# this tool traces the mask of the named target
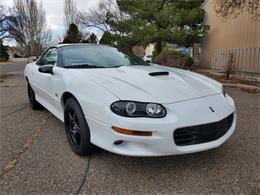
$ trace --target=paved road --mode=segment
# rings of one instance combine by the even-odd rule
[[[24,70],[26,63],[27,62],[18,62],[20,63],[12,64],[0,64],[0,73],[5,73],[16,72],[20,72]]]
[[[232,137],[220,148],[200,153],[178,156],[147,158],[126,157],[117,155],[98,149],[90,157],[79,157],[73,154],[66,140],[63,124],[46,110],[32,111],[29,107],[26,95],[26,86],[22,74],[11,74],[7,73],[1,75],[0,92],[0,194],[38,194],[55,193],[108,194],[168,194],[179,193],[184,194],[197,193],[220,193],[224,194],[237,193],[260,194],[259,161],[259,138],[260,94],[252,94],[243,92],[237,89],[227,89],[228,93],[235,99],[238,112],[238,123],[236,131]]]

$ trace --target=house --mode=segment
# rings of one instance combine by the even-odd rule
[[[210,26],[210,29],[201,44],[201,57],[200,55],[201,66],[205,68],[209,68],[217,70],[225,70],[228,62],[232,55],[233,63],[233,69],[238,73],[246,74],[245,73],[255,74],[259,76],[260,72],[260,22],[252,19],[252,16],[245,11],[235,18],[231,18],[224,20],[216,15],[214,7],[214,0],[205,0],[201,8],[205,11],[204,24]]]
[[[24,56],[22,50],[20,48],[16,47],[9,47],[8,53],[9,55],[9,60],[12,61],[12,59],[16,58],[20,58]]]

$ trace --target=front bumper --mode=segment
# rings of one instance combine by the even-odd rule
[[[118,116],[111,112],[110,124],[102,122],[87,116],[86,117],[90,130],[92,143],[104,149],[114,153],[130,156],[159,156],[183,154],[197,152],[219,147],[223,143],[232,135],[235,129],[237,116],[234,103],[230,96],[225,97],[221,94],[217,95],[211,96],[170,104],[165,104],[167,111],[167,116],[161,119],[141,118],[130,118]],[[175,144],[173,136],[174,131],[179,128],[211,123],[219,121],[233,113],[233,122],[230,128],[223,136],[216,140],[204,143],[185,146],[179,146]],[[126,135],[115,132],[112,128],[112,126],[138,131],[152,131],[152,136],[136,136]],[[120,140],[124,141],[118,145],[114,143]],[[214,112],[209,108],[209,107],[213,108]]]

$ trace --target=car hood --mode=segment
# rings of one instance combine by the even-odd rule
[[[72,69],[77,72],[77,78],[86,78],[86,81],[90,79],[95,82],[104,87],[121,100],[131,100],[145,102],[167,103],[171,103],[188,100],[221,93],[221,84],[213,80],[198,74],[188,71],[156,65],[146,66],[139,66],[124,66],[117,68],[91,69]],[[170,73],[167,75],[163,75],[151,76],[150,73],[157,73],[162,71]]]

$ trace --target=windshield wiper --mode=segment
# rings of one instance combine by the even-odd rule
[[[117,68],[127,66],[147,66],[150,64],[130,64],[126,65],[118,65],[110,67],[111,68]]]
[[[83,68],[105,68],[107,67],[93,65],[87,64],[79,64],[77,65],[71,65],[63,67],[65,68],[73,68],[77,69],[78,67],[78,69]]]
[[[140,64],[142,63],[138,64],[130,64],[127,66],[150,66],[150,64],[149,63],[145,64]]]

